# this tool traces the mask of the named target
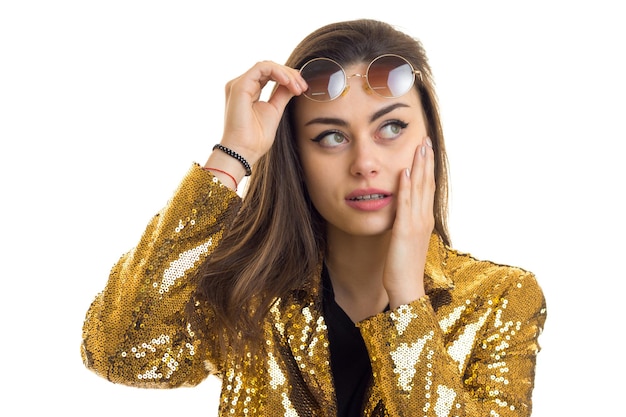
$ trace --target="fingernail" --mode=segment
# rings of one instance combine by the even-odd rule
[[[409,168],[405,168],[405,176],[408,178],[410,178],[410,170]]]
[[[422,156],[425,156],[426,152],[426,148],[425,146],[421,146],[420,152]]]
[[[432,148],[433,147],[431,139],[428,137],[426,137],[426,141],[428,146]]]
[[[308,88],[307,82],[302,79],[298,81],[298,84],[302,91],[306,91]]]

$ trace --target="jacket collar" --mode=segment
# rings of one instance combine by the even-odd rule
[[[432,233],[430,239],[425,268],[425,279],[424,283],[426,293],[429,294],[437,290],[449,290],[454,288],[454,282],[447,272],[447,262],[450,249],[444,243],[439,235]]]

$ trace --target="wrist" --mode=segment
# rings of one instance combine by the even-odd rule
[[[232,158],[238,161],[243,167],[245,172],[245,176],[250,176],[252,172],[251,169],[252,169],[251,165],[246,158],[234,150],[221,144],[217,144],[213,147],[213,151],[217,150],[222,152]]]
[[[217,176],[224,185],[225,181],[224,183],[225,176],[232,183],[233,187],[230,187],[235,191],[237,191],[238,187],[238,181],[231,174],[226,171],[213,167],[204,167],[201,169],[208,171],[210,171],[216,178]]]
[[[407,305],[425,296],[426,295],[425,291],[423,287],[415,286],[417,287],[400,289],[392,291],[387,290],[387,293],[389,301],[389,306],[392,310],[397,308],[402,305]]]
[[[210,171],[224,184],[230,187],[232,185],[234,190],[236,190],[238,183],[239,185],[245,176],[245,169],[240,162],[220,151],[217,150],[212,152],[203,167],[203,169]]]

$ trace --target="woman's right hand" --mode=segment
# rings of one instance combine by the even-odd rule
[[[256,64],[242,75],[228,82],[225,89],[226,96],[225,109],[224,132],[220,143],[238,153],[242,156],[252,165],[269,150],[273,142],[279,122],[287,104],[292,97],[300,95],[307,87],[298,70],[294,69],[269,61],[263,61]],[[269,99],[265,101],[260,100],[262,89],[271,81],[276,82],[276,87]],[[208,161],[207,167],[211,166]]]

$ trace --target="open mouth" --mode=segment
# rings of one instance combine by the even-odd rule
[[[379,189],[362,189],[360,190],[356,190],[346,197],[346,204],[352,208],[361,211],[375,211],[380,210],[392,203],[392,194]]]
[[[366,194],[368,195],[363,195],[351,198],[349,199],[352,201],[364,201],[380,199],[387,197],[387,195],[383,194]]]

